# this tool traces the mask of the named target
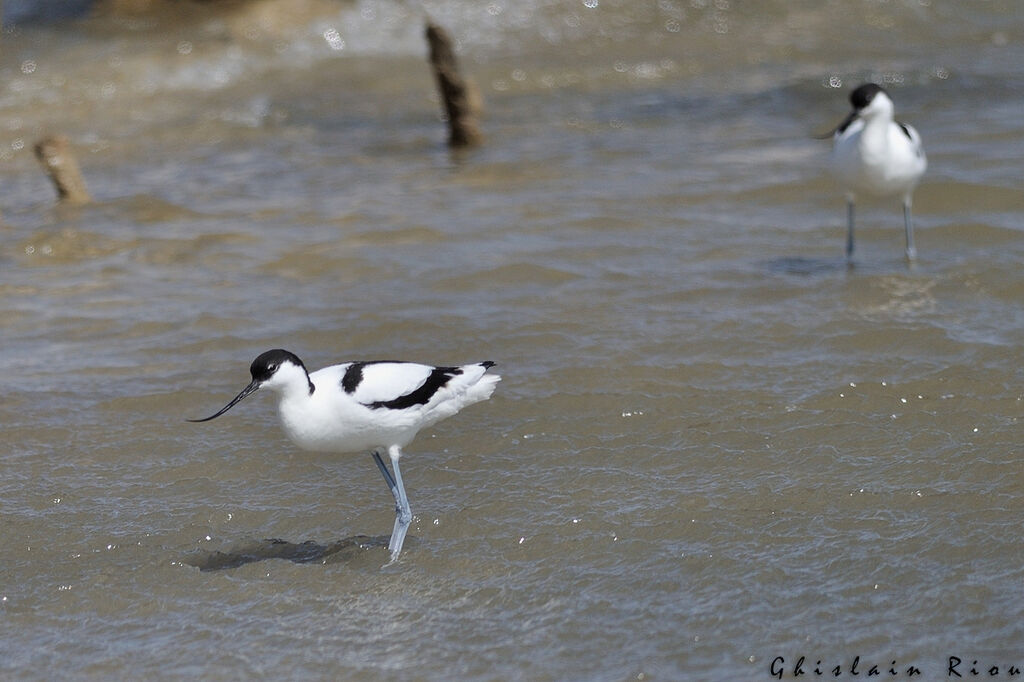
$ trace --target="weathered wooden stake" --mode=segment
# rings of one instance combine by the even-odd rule
[[[92,198],[87,190],[76,160],[71,149],[70,141],[63,135],[54,135],[43,139],[36,143],[34,150],[37,158],[46,170],[56,189],[59,201],[68,204],[82,204],[91,202]]]
[[[449,145],[453,147],[464,147],[478,145],[484,140],[477,121],[480,107],[480,98],[471,82],[461,76],[450,38],[443,28],[428,20],[426,27],[426,37],[430,50],[430,61],[435,74],[441,98],[444,104],[449,124]]]

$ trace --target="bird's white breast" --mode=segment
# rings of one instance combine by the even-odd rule
[[[910,139],[896,122],[880,120],[865,123],[857,121],[836,140],[834,155],[834,166],[836,174],[846,189],[881,196],[906,193],[912,190],[924,172],[927,162],[918,140]]]
[[[279,405],[279,416],[286,435],[299,447],[307,450],[325,452],[358,452],[395,444],[404,446],[415,434],[415,421],[410,414],[396,414],[392,411],[372,410],[356,401],[353,397],[335,388],[322,376],[315,379],[311,376],[317,389],[311,396],[282,396]]]

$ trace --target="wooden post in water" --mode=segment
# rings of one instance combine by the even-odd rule
[[[91,202],[92,198],[87,190],[76,160],[71,150],[70,142],[65,135],[54,135],[45,138],[36,143],[34,150],[36,156],[47,172],[56,189],[59,202],[69,204],[82,204]]]
[[[461,76],[452,45],[452,40],[443,28],[428,20],[426,27],[426,37],[430,50],[430,62],[436,78],[439,91],[448,118],[449,130],[449,146],[454,147],[465,147],[478,145],[484,140],[477,120],[480,108],[480,98],[472,83]]]

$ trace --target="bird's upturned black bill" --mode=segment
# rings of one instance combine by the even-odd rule
[[[258,381],[254,380],[223,408],[219,411],[211,416],[201,419],[188,419],[185,421],[194,422],[204,422],[212,420],[220,416],[249,395],[257,390],[261,386]]]
[[[828,139],[834,136],[835,134],[843,132],[851,123],[859,117],[859,112],[855,111],[851,111],[837,126],[827,133],[820,135],[816,135],[814,139]]]

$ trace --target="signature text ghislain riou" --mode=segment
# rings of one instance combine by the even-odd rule
[[[856,655],[849,663],[832,664],[818,660],[811,664],[804,655],[796,658],[794,662],[788,664],[784,656],[775,656],[770,663],[769,670],[771,677],[781,680],[788,677],[797,678],[806,676],[836,678],[845,676],[894,678],[899,677],[924,677],[922,669],[914,664],[898,664],[894,659],[887,665],[862,662],[861,657]],[[951,655],[946,657],[944,675],[946,679],[967,679],[979,677],[992,678],[1016,678],[1022,675],[1021,666],[1014,664],[999,664],[990,662],[979,664],[979,660],[972,660],[969,664],[957,656]]]

